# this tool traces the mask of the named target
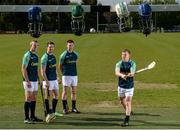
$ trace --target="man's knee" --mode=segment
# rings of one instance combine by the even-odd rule
[[[32,98],[31,99],[32,101],[36,101],[37,95],[37,91],[34,91],[32,94]]]
[[[46,94],[45,99],[49,100],[50,98],[51,97],[47,95]]]
[[[76,95],[76,87],[73,86],[71,90],[71,94],[74,95]]]
[[[26,102],[31,102],[31,99],[28,95],[25,99]]]
[[[67,94],[67,89],[68,88],[64,87],[62,93],[62,98],[66,98]]]
[[[44,98],[49,100],[50,98],[50,92],[48,92],[45,88],[44,92],[45,94]]]
[[[125,97],[120,97],[120,102],[122,105],[125,101]]]
[[[131,101],[126,101],[126,106],[129,107],[131,106]]]
[[[30,102],[32,101],[32,94],[28,93],[26,93],[25,96],[25,101]]]
[[[125,102],[131,102],[132,101],[132,97],[131,96],[127,96],[125,100],[127,101]]]
[[[58,91],[54,91],[54,97],[52,98],[57,99],[59,98],[59,92]]]
[[[71,93],[73,94],[71,95],[76,95],[76,91],[74,90],[73,89]]]
[[[62,92],[62,95],[67,95],[67,90],[65,88]]]
[[[125,102],[121,99],[120,98],[120,103],[123,104]]]

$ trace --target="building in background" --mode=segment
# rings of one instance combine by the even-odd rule
[[[82,0],[70,0],[71,3],[82,3]]]
[[[97,0],[99,4],[100,3],[103,5],[115,5],[120,1],[118,0]],[[82,3],[82,0],[70,0],[71,2]],[[124,0],[128,3],[132,0]]]

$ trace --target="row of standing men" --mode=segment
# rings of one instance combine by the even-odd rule
[[[56,111],[56,107],[58,102],[59,92],[59,82],[62,82],[63,88],[62,94],[62,98],[63,114],[68,114],[69,111],[67,99],[67,91],[69,86],[71,88],[71,92],[72,108],[71,112],[75,113],[79,113],[81,112],[77,110],[76,105],[76,94],[78,81],[77,70],[76,64],[79,56],[77,52],[74,51],[74,41],[72,40],[68,40],[67,43],[67,50],[66,50],[60,55],[59,66],[60,69],[62,74],[62,80],[58,77],[57,64],[56,58],[53,53],[55,46],[55,44],[51,41],[47,43],[47,49],[41,59],[41,75],[43,79],[42,84],[45,95],[44,97],[44,101],[46,112],[46,122],[48,123],[53,120],[54,120],[56,116],[61,116],[61,114],[57,112]],[[25,116],[24,123],[42,122],[43,120],[38,118],[35,114],[36,106],[36,99],[38,91],[38,83],[40,83],[39,79],[38,68],[38,57],[36,53],[39,45],[40,44],[36,41],[31,41],[30,43],[30,47],[29,51],[26,52],[23,57],[22,66],[23,84],[25,92],[24,112]],[[52,103],[50,100],[52,96]]]
[[[62,98],[63,114],[68,114],[69,111],[67,99],[67,90],[69,86],[71,88],[71,92],[72,108],[71,112],[76,113],[80,113],[76,107],[76,96],[78,80],[77,72],[77,68],[76,64],[79,56],[77,52],[74,51],[74,40],[67,40],[67,49],[60,56],[59,63],[59,67],[61,71],[62,75],[62,80],[58,79],[58,74],[57,67],[56,58],[53,54],[55,44],[51,41],[47,43],[47,49],[45,53],[41,59],[41,75],[43,79],[42,85],[44,89],[45,96],[44,101],[46,112],[46,122],[48,123],[55,119],[56,116],[61,116],[61,114],[56,111],[56,107],[58,102],[59,92],[59,82],[62,82],[63,88],[62,94]],[[24,123],[40,122],[44,121],[35,116],[36,98],[38,90],[38,82],[39,78],[38,73],[38,57],[36,53],[38,46],[39,45],[37,41],[31,41],[30,44],[30,50],[25,53],[23,58],[22,65],[23,84],[25,92],[25,99],[24,108],[25,118]],[[125,111],[126,116],[122,125],[123,126],[129,126],[129,121],[131,113],[132,115],[131,106],[132,99],[134,92],[134,77],[136,69],[136,63],[129,58],[131,53],[129,49],[124,49],[121,54],[121,59],[115,66],[115,74],[118,78],[118,96],[121,103]],[[50,102],[50,97],[53,97],[51,104]],[[31,111],[31,115],[29,117],[29,110]]]

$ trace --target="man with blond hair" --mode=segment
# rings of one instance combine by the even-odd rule
[[[23,57],[22,64],[22,68],[23,84],[25,92],[25,99],[24,108],[25,118],[24,123],[28,123],[39,122],[43,121],[35,116],[36,103],[36,99],[38,91],[38,57],[36,53],[38,46],[39,45],[37,41],[31,41],[30,43],[30,47],[29,51],[26,52]],[[30,118],[29,115],[29,109],[31,112]]]

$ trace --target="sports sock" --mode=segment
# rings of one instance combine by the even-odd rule
[[[47,115],[48,114],[50,113],[49,104],[49,100],[47,99],[45,99],[45,103]]]
[[[30,102],[25,102],[24,105],[25,118],[26,119],[30,118],[29,117],[29,112],[30,106]]]
[[[130,116],[126,115],[125,120],[125,122],[129,122],[129,120]]]
[[[67,100],[62,100],[63,109],[67,109]]]
[[[56,112],[56,108],[58,100],[59,99],[53,99],[52,102],[52,110],[54,114]]]
[[[76,100],[72,100],[72,109],[76,109]]]
[[[31,118],[34,118],[35,117],[35,113],[36,101],[31,101],[30,107],[31,113]]]

